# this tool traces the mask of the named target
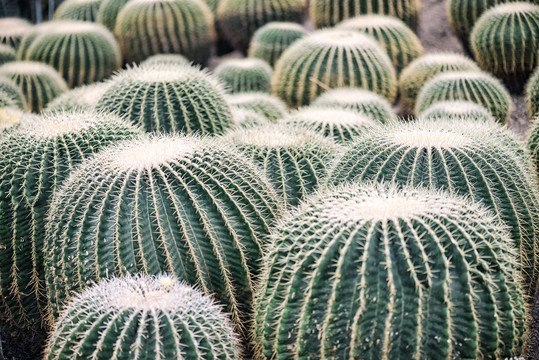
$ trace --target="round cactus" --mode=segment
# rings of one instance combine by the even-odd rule
[[[332,141],[319,135],[315,132],[308,129],[288,126],[284,124],[270,124],[268,125],[237,130],[229,134],[225,139],[232,144],[262,169],[287,206],[295,206],[315,189],[326,174],[329,163],[333,160],[337,147]]]
[[[129,0],[102,0],[97,13],[96,18],[96,22],[100,23],[106,27],[112,32],[114,32],[116,21],[118,14],[123,7]]]
[[[59,96],[48,104],[44,111],[59,111],[82,110],[96,110],[99,101],[108,89],[110,87],[110,83],[95,83],[93,84],[73,89]]]
[[[3,65],[4,63],[11,62],[16,60],[16,52],[13,47],[12,47],[8,45],[0,44],[0,65]]]
[[[306,3],[305,0],[221,0],[217,10],[217,20],[220,27],[226,36],[238,50],[246,52],[251,38],[257,29],[268,23],[277,21],[286,22],[292,22],[301,23]]]
[[[19,45],[17,49],[17,60],[22,60],[26,59],[27,54],[28,50],[33,43],[36,38],[44,34],[50,29],[55,29],[57,22],[55,21],[51,21],[47,22],[41,23],[32,27],[22,38]]]
[[[315,32],[297,41],[288,48],[277,62],[272,80],[272,92],[285,101],[291,108],[310,104],[312,100],[322,93],[332,88],[345,87],[359,87],[373,91],[383,96],[391,102],[395,99],[397,83],[395,71],[388,56],[377,42],[369,36],[355,31],[329,29]]]
[[[289,112],[286,104],[276,97],[267,93],[260,93],[253,92],[249,93],[240,93],[226,96],[227,101],[231,106],[253,110],[262,115],[273,122],[284,117]]]
[[[263,115],[256,111],[251,109],[233,106],[232,108],[231,106],[233,125],[233,129],[242,128],[248,128],[256,126],[264,125],[272,123],[271,121]]]
[[[526,88],[526,101],[528,109],[528,112],[531,118],[535,117],[539,111],[539,66],[538,69],[533,73],[528,82]]]
[[[24,108],[24,97],[20,89],[16,83],[12,80],[4,76],[0,77],[0,107],[11,107]]]
[[[143,65],[160,65],[158,64],[165,65],[178,65],[182,66],[186,65],[190,65],[190,61],[185,57],[181,55],[177,54],[158,54],[149,57],[140,64]]]
[[[385,99],[376,93],[366,90],[358,88],[339,88],[330,90],[316,98],[313,102],[311,106],[324,107],[330,106],[342,108],[348,110],[353,110],[362,114],[380,123],[384,123],[396,120],[396,115],[390,103]]]
[[[422,118],[434,118],[432,119],[440,118],[456,120],[470,119],[487,120],[495,120],[493,116],[484,106],[468,101],[443,101],[434,103],[418,115]]]
[[[229,321],[212,299],[193,288],[180,283],[175,278],[165,275],[156,277],[136,276],[106,280],[88,289],[71,300],[56,324],[54,331],[50,336],[44,359],[49,360],[69,359],[80,360],[92,358],[101,359],[177,359],[208,360],[212,359],[237,360],[241,358],[237,340]]]
[[[284,51],[295,41],[307,35],[307,31],[302,25],[289,22],[271,22],[261,27],[254,33],[249,45],[248,56],[261,59],[265,61],[273,67]]]
[[[258,59],[246,58],[244,59],[233,59],[225,60],[216,67],[214,71],[215,76],[228,88],[231,93],[252,92],[270,92],[270,84],[273,71],[271,67],[265,61]]]
[[[414,110],[416,99],[421,89],[426,82],[436,75],[442,72],[453,71],[478,71],[480,70],[476,63],[470,59],[462,55],[454,53],[445,53],[433,53],[424,55],[413,61],[401,72],[399,80],[399,91],[401,98],[401,104],[404,112],[408,114],[412,114]]]
[[[17,85],[21,91],[24,97],[24,110],[31,111],[39,113],[51,100],[68,90],[67,84],[58,72],[50,66],[37,62],[25,61],[23,62],[12,62],[0,66],[0,77],[6,77],[13,80]]]
[[[103,96],[99,101],[98,109],[117,113],[121,116],[125,116],[135,124],[139,124],[148,132],[154,131],[163,133],[174,132],[209,134],[216,134],[223,133],[230,124],[231,120],[230,108],[225,99],[225,95],[218,82],[211,77],[205,72],[191,66],[165,65],[155,64],[136,67],[118,73],[110,82],[110,86]]]
[[[201,0],[131,0],[119,11],[116,22],[114,32],[119,42],[122,53],[127,62],[140,62],[152,55],[166,53],[174,53],[181,54],[198,63],[204,63],[209,59],[211,47],[215,39],[215,32],[213,24],[213,15],[207,5]]]
[[[32,30],[33,26],[30,22],[24,19],[20,18],[4,18],[0,20],[0,44],[5,44],[17,49],[22,39],[28,32]]]
[[[351,184],[318,194],[283,219],[272,235],[274,244],[265,260],[267,265],[256,300],[255,331],[259,359],[311,358],[334,359],[453,359],[502,358],[520,355],[524,336],[527,313],[514,250],[505,229],[490,212],[474,203],[440,192],[431,192],[420,189]]]
[[[456,121],[439,119],[421,119],[415,122],[394,124],[375,129],[370,133],[357,138],[348,151],[335,165],[328,177],[329,182],[335,184],[350,181],[390,181],[400,184],[420,185],[435,189],[443,189],[459,195],[467,196],[495,212],[499,219],[503,221],[511,231],[511,238],[520,250],[520,258],[522,269],[530,295],[534,294],[539,276],[539,202],[536,190],[539,186],[533,174],[533,166],[525,150],[509,131],[494,122],[475,119]]]
[[[92,22],[96,21],[99,8],[101,4],[102,0],[65,0],[59,6],[54,13],[54,20],[68,20],[83,21]]]
[[[297,128],[309,129],[335,141],[335,142],[343,144],[350,142],[355,136],[360,135],[369,129],[379,124],[364,114],[358,113],[356,111],[333,107],[310,105],[312,106],[301,108],[283,119],[282,122],[287,125]]]
[[[437,75],[427,82],[421,90],[415,105],[415,114],[417,115],[424,111],[434,103],[442,101],[468,101],[480,104],[487,108],[497,121],[504,124],[508,122],[511,113],[513,109],[513,104],[510,94],[500,81],[487,73],[477,72],[445,72]]]
[[[424,50],[420,40],[410,28],[402,21],[392,16],[376,15],[365,15],[349,19],[344,21],[337,26],[338,29],[347,30],[354,30],[363,32],[375,38],[388,54],[392,62],[398,73],[412,61],[422,55]]]
[[[471,34],[470,40],[475,59],[483,70],[487,71],[502,79],[511,90],[521,92],[527,80],[539,63],[539,6],[523,2],[510,2],[512,3],[498,5],[487,11],[478,19]]]
[[[46,313],[47,303],[45,292],[43,257],[44,228],[51,197],[64,179],[68,177],[73,168],[92,155],[108,145],[139,135],[139,130],[117,117],[94,113],[66,112],[50,115],[45,115],[42,119],[20,126],[2,136],[0,150],[0,249],[0,267],[1,289],[0,312],[1,316],[23,328],[31,328],[38,330]]]

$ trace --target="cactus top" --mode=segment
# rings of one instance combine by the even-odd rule
[[[306,37],[299,41],[304,41],[313,45],[343,48],[364,48],[373,46],[378,47],[379,45],[373,38],[356,31],[343,29],[325,29],[317,31],[310,36]]]
[[[96,23],[84,21],[68,20],[58,20],[49,26],[45,26],[43,31],[38,33],[38,36],[43,33],[50,34],[86,34],[97,33],[110,39],[114,43],[116,42],[112,33],[106,29],[103,25]]]
[[[287,122],[305,123],[308,127],[313,122],[318,123],[318,122],[330,125],[346,125],[363,124],[368,127],[377,125],[374,121],[365,115],[353,110],[349,110],[334,106],[312,105],[307,107],[301,108],[291,113],[288,117],[283,120]]]
[[[482,15],[478,21],[480,21],[481,17],[486,18],[490,15],[486,15],[484,14],[497,15],[506,15],[512,13],[537,12],[538,6],[528,2],[520,1],[516,2],[503,3],[495,6],[491,8]]]
[[[468,101],[441,101],[433,104],[418,115],[421,117],[431,117],[433,118],[446,117],[457,119],[478,118],[483,119],[495,120],[491,113],[483,106],[479,104]]]
[[[16,36],[22,36],[28,32],[33,26],[31,23],[24,19],[20,18],[4,18],[0,20],[0,37],[4,37],[9,36],[9,37]]]
[[[0,68],[2,72],[25,75],[44,75],[50,77],[58,78],[61,83],[63,80],[56,70],[50,66],[46,64],[38,62],[30,61],[17,61],[4,64]],[[67,86],[65,88],[67,91]]]

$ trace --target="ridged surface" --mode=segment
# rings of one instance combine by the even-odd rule
[[[33,26],[30,22],[24,19],[20,18],[4,18],[0,20],[0,44],[5,44],[17,49],[22,39],[28,32],[32,30]]]
[[[273,71],[269,64],[264,61],[259,59],[246,58],[244,59],[231,59],[223,61],[215,68],[214,73],[217,78],[224,84],[231,93],[252,92],[270,92],[270,84]]]
[[[535,169],[539,176],[539,118],[537,117],[531,122],[529,133],[527,139],[527,146],[531,153],[533,161],[534,161]]]
[[[288,113],[288,109],[285,103],[278,98],[270,94],[252,92],[254,93],[241,93],[230,95],[226,97],[228,103],[232,106],[253,110],[262,115],[273,122],[284,117]]]
[[[435,119],[437,118],[457,120],[477,119],[482,121],[487,120],[495,120],[492,114],[483,106],[476,103],[465,101],[443,101],[434,103],[419,114],[419,118],[431,118]]]
[[[271,122],[268,118],[256,111],[251,109],[232,106],[231,109],[232,113],[233,127],[228,131],[232,131],[236,129],[247,128],[263,125],[270,124]]]
[[[532,75],[528,81],[525,94],[528,111],[530,118],[535,117],[539,111],[539,67]]]
[[[28,49],[33,43],[36,38],[44,34],[48,31],[55,28],[57,23],[54,21],[48,21],[33,26],[27,33],[23,36],[17,49],[17,60],[23,60],[26,58]]]
[[[2,65],[5,63],[15,61],[16,57],[16,52],[14,48],[8,45],[2,44],[0,44],[0,65]]]
[[[18,86],[14,81],[7,77],[0,77],[0,107],[11,107],[24,108],[24,97],[21,90]]]
[[[64,0],[60,5],[54,12],[54,20],[68,20],[85,21],[92,22],[96,21],[99,8],[101,4],[102,0]]]
[[[99,101],[110,86],[110,83],[95,83],[93,84],[84,86],[73,89],[59,96],[50,102],[44,110],[45,111],[60,111],[83,110],[96,110]]]
[[[118,14],[122,8],[129,0],[102,0],[97,13],[96,20],[99,24],[100,23],[106,27],[112,32],[114,32],[116,21]]]
[[[344,87],[358,87],[370,90],[381,95],[391,102],[395,99],[397,83],[395,70],[388,56],[377,42],[367,35],[352,31],[328,29],[317,31],[297,41],[284,52],[276,65],[272,80],[272,92],[283,100],[291,107],[297,107],[310,104],[318,95],[333,88]]]

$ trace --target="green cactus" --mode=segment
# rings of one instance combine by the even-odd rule
[[[212,359],[237,360],[241,358],[237,339],[227,317],[211,298],[167,275],[155,276],[130,276],[103,281],[73,298],[62,313],[49,340],[44,359],[49,360],[69,359],[76,360],[85,360],[93,357],[97,359],[173,359],[208,360]]]
[[[270,92],[270,84],[273,71],[270,65],[263,60],[250,58],[244,58],[242,59],[229,59],[222,62],[215,68],[214,73],[217,78],[224,84],[231,93],[254,92]]]
[[[466,72],[446,72],[438,74],[426,83],[422,88],[417,98],[415,106],[415,115],[420,114],[433,104],[442,101],[468,101],[480,104],[489,110],[496,120],[503,124],[507,123],[513,108],[512,98],[507,90],[499,80],[486,73],[474,71],[475,72]]]
[[[271,121],[263,115],[256,111],[252,109],[231,106],[233,124],[232,129],[244,128],[248,128],[262,125],[266,125],[271,123]]]
[[[417,35],[402,21],[392,16],[378,15],[365,15],[346,20],[336,26],[339,29],[360,31],[374,37],[388,54],[398,74],[411,62],[423,54],[424,49]]]
[[[109,31],[114,32],[116,21],[118,14],[123,7],[129,0],[102,0],[97,13],[96,18],[96,22],[100,23],[109,29]]]
[[[396,120],[396,115],[390,103],[380,95],[370,91],[358,88],[336,88],[328,91],[322,94],[313,101],[312,106],[320,107],[321,106],[325,107],[329,106],[333,107],[337,107],[348,110],[353,110],[362,114],[380,123],[384,123]]]
[[[527,146],[531,153],[532,158],[534,162],[535,168],[538,175],[539,175],[539,116],[532,121],[530,126],[529,133],[527,137]]]
[[[309,129],[289,126],[285,124],[270,124],[244,129],[239,129],[228,134],[224,139],[233,145],[261,168],[287,206],[295,206],[314,190],[318,185],[321,179],[326,175],[327,169],[338,148],[333,141],[324,137]]]
[[[261,59],[265,61],[273,67],[284,51],[294,42],[308,34],[307,30],[300,24],[288,22],[271,22],[257,29],[252,37],[249,45],[248,56]]]
[[[274,94],[285,101],[291,107],[297,107],[310,104],[320,94],[332,88],[345,87],[358,87],[373,91],[381,95],[391,102],[395,99],[397,83],[395,71],[388,56],[377,42],[369,36],[355,31],[328,29],[317,31],[297,41],[288,48],[277,62],[272,80],[272,90]]]
[[[0,20],[0,44],[5,44],[17,49],[22,39],[26,34],[32,30],[33,26],[30,22],[24,19],[20,18],[4,18]]]
[[[424,55],[413,61],[401,72],[399,80],[399,91],[401,98],[401,104],[403,111],[407,114],[412,114],[414,110],[416,100],[423,85],[434,76],[442,72],[453,71],[479,71],[480,69],[474,61],[460,54],[454,53],[439,52]]]
[[[539,6],[524,2],[512,2],[505,4],[498,5],[483,13],[474,26],[470,38],[473,53],[476,60],[482,69],[491,73],[503,80],[510,90],[517,92],[521,92],[530,75],[539,63]]]
[[[532,75],[529,80],[526,87],[525,96],[529,115],[533,119],[539,112],[539,66],[536,71]]]
[[[458,121],[438,118],[434,119],[421,119],[414,122],[393,124],[376,129],[370,133],[357,138],[350,148],[336,164],[328,176],[328,181],[333,184],[350,181],[386,181],[445,190],[458,195],[467,196],[494,211],[510,230],[511,238],[520,252],[520,258],[529,296],[533,296],[539,277],[539,201],[537,195],[538,186],[529,155],[511,132],[495,122],[476,119],[465,119]]]
[[[47,299],[45,295],[45,281],[43,263],[43,247],[45,232],[45,222],[52,194],[58,189],[59,185],[70,173],[82,161],[106,146],[138,135],[140,131],[121,119],[113,116],[88,112],[66,112],[49,115],[45,115],[40,119],[18,127],[2,136],[0,150],[0,250],[0,317],[22,328],[39,331],[47,311]]]
[[[0,68],[0,77],[6,77],[14,81],[21,91],[24,97],[24,110],[38,113],[53,99],[68,90],[67,84],[58,72],[50,66],[42,63],[37,62],[25,61],[21,62],[20,61],[3,64]]]
[[[456,120],[470,119],[489,120],[495,120],[492,114],[483,106],[479,104],[467,101],[442,101],[434,103],[419,114],[419,117],[424,118],[434,118],[432,119],[440,118]]]
[[[11,107],[24,108],[24,97],[20,89],[16,83],[11,79],[4,76],[0,76],[0,107]]]
[[[221,0],[217,10],[217,22],[225,35],[237,49],[246,53],[251,39],[256,30],[268,23],[277,21],[301,23],[303,17],[306,1],[304,0]]]
[[[114,33],[118,39],[122,53],[126,61],[139,63],[152,55],[165,53],[174,53],[181,54],[198,63],[204,63],[209,59],[211,47],[215,40],[214,20],[210,8],[201,0],[130,0],[120,11],[117,16]]]
[[[60,5],[54,12],[54,20],[68,20],[83,21],[92,22],[96,21],[99,8],[101,4],[102,0],[64,0]]]
[[[110,87],[110,82],[105,83],[96,83],[73,89],[59,96],[50,102],[44,110],[48,112],[55,111],[86,110],[96,110],[100,99]]]
[[[181,280],[197,286],[226,306],[226,311],[231,314],[238,329],[244,329],[251,310],[253,280],[258,276],[265,237],[279,210],[277,196],[257,168],[232,147],[213,138],[179,136],[159,137],[154,136],[133,141],[103,152],[77,169],[56,194],[51,206],[46,238],[46,266],[49,300],[53,317],[71,294],[87,287],[89,282],[112,276],[133,273],[157,274],[163,272],[173,273]],[[85,230],[72,232],[68,229]]]
[[[157,64],[174,65],[179,65],[181,66],[186,65],[190,65],[190,61],[185,57],[181,55],[177,54],[158,54],[149,57],[140,64],[143,65],[153,65]]]
[[[26,59],[27,54],[28,50],[33,43],[36,38],[46,33],[50,29],[55,29],[57,22],[53,21],[45,22],[36,25],[31,28],[22,38],[19,45],[17,49],[17,60],[22,60]]]
[[[267,266],[257,291],[254,335],[257,345],[257,359],[488,359],[519,356],[523,344],[527,313],[515,253],[507,233],[491,212],[472,202],[443,193],[405,187],[401,189],[391,186],[348,184],[314,196],[282,220],[272,234],[274,244],[265,260]]]
[[[211,10],[213,14],[216,14],[218,6],[221,0],[204,0],[204,1],[208,6]]]
[[[4,63],[11,62],[16,60],[16,52],[14,48],[8,45],[2,44],[0,44],[0,65],[3,65]]]
[[[288,109],[285,103],[278,98],[268,93],[263,93],[251,92],[249,93],[239,93],[226,96],[226,99],[230,106],[253,110],[262,115],[273,122],[284,117],[288,113]]]

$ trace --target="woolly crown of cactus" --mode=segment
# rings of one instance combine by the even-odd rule
[[[185,56],[177,54],[157,54],[149,57],[140,64],[143,65],[153,65],[157,64],[174,65],[190,65],[190,62]]]
[[[54,20],[71,20],[92,22],[96,21],[99,8],[103,0],[65,0],[58,7],[55,11],[54,16]]]
[[[0,44],[5,44],[17,49],[22,39],[28,32],[32,30],[33,26],[30,22],[24,19],[20,18],[4,18],[0,20]]]
[[[231,59],[223,61],[215,68],[214,73],[217,78],[226,86],[231,93],[254,92],[270,92],[270,83],[273,71],[269,64],[262,60],[254,58],[244,58],[242,59]]]
[[[69,91],[59,96],[50,102],[44,110],[45,111],[57,111],[80,110],[96,110],[99,101],[110,86],[110,82],[105,83],[101,82],[76,88]]]
[[[443,101],[434,103],[418,115],[421,118],[433,118],[452,119],[457,120],[466,119],[495,120],[492,114],[482,105],[468,101]]]
[[[272,121],[275,121],[284,117],[288,113],[288,109],[285,103],[278,98],[268,93],[254,92],[247,93],[240,93],[229,95],[226,98],[228,103],[232,106],[253,110]]]
[[[533,73],[528,82],[526,88],[525,96],[529,114],[531,118],[535,117],[539,111],[539,66],[538,69]]]

